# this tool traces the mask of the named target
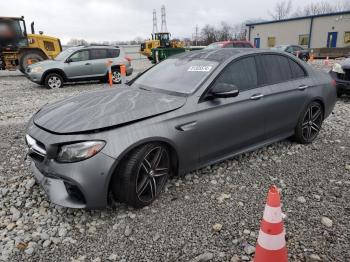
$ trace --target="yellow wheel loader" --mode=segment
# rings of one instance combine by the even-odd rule
[[[153,58],[152,53],[152,49],[159,48],[184,48],[184,43],[180,41],[178,41],[170,40],[170,33],[166,32],[167,33],[158,33],[152,34],[152,39],[148,40],[141,44],[141,46],[140,53],[145,56],[150,60],[154,59]]]
[[[26,25],[23,15],[22,17],[0,17],[0,70],[15,70],[18,68],[24,74],[28,65],[34,63],[44,60],[54,58],[63,50],[59,39],[54,37],[43,35],[43,33],[35,34],[34,26],[34,22],[31,23],[31,34],[27,34]]]

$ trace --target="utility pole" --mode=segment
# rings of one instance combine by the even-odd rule
[[[154,33],[158,33],[157,18],[156,14],[156,10],[154,8],[153,13],[153,29],[152,40],[154,36],[156,34]]]
[[[166,19],[166,12],[164,4],[161,9],[161,22],[162,20],[161,27],[161,32],[164,33],[168,32],[167,28]]]
[[[199,30],[198,25],[196,25],[195,30],[195,45],[198,46],[198,32]]]

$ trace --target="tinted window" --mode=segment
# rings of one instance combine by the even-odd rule
[[[296,62],[291,59],[289,59],[289,62],[292,73],[293,78],[298,78],[305,77],[306,75],[306,74],[303,68]]]
[[[82,51],[79,51],[73,54],[70,58],[72,62],[76,62],[89,60],[89,52],[86,50]]]
[[[234,84],[241,91],[243,91],[257,87],[257,75],[255,61],[254,57],[247,57],[249,58],[244,58],[234,62],[224,69],[223,73],[219,77],[216,82],[220,82],[230,84]]]
[[[260,65],[259,67],[261,76],[260,77],[261,84],[273,84],[282,82],[290,80],[292,77],[292,75],[288,60],[290,59],[286,57],[279,55],[263,55],[259,57]]]
[[[105,49],[91,49],[90,51],[91,59],[103,59],[107,58],[107,50]]]
[[[234,46],[234,44],[233,43],[229,43],[225,45],[224,48],[233,48]]]
[[[237,48],[252,48],[250,47],[252,46],[247,43],[234,43],[233,46]]]
[[[120,51],[119,49],[109,49],[108,52],[108,58],[114,58],[119,57]]]

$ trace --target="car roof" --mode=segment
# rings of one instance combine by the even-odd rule
[[[275,51],[269,50],[271,49],[241,48],[222,48],[218,49],[204,49],[196,51],[190,51],[182,53],[179,54],[171,57],[172,58],[176,58],[180,60],[206,60],[215,61],[220,63],[225,61],[235,56],[243,55],[247,54],[262,53],[267,52],[271,53],[272,52],[277,54],[281,54],[281,52]]]

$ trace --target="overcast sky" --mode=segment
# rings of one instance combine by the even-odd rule
[[[157,9],[158,26],[160,30],[160,10],[162,5],[166,5],[167,19],[167,26],[173,37],[191,37],[197,23],[199,27],[208,24],[218,25],[222,21],[234,24],[249,19],[259,18],[270,19],[268,10],[272,9],[279,0],[196,0],[118,0],[8,0],[0,0],[0,16],[25,16],[27,24],[27,30],[30,30],[30,22],[35,20],[36,30],[42,30],[46,34],[59,37],[64,44],[71,38],[85,39],[89,41],[111,41],[132,40],[139,36],[147,39],[152,31],[152,10]],[[298,6],[302,6],[319,0],[292,0],[294,9]]]

